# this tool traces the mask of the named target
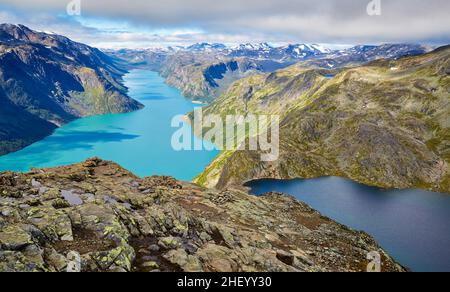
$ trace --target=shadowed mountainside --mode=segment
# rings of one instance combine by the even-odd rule
[[[99,114],[128,112],[142,108],[141,104],[127,97],[125,88],[121,83],[121,78],[125,72],[114,64],[112,59],[98,50],[85,45],[74,42],[62,36],[33,31],[22,25],[1,24],[0,30],[0,154],[4,154],[24,147],[50,134],[55,128],[80,117]]]

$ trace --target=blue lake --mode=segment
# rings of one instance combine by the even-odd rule
[[[306,203],[326,216],[357,230],[364,230],[375,238],[386,251],[400,263],[414,271],[450,271],[450,195],[417,190],[383,190],[358,184],[345,179],[334,177],[327,177],[309,180],[290,180],[286,181],[274,180],[261,180],[248,183],[247,186],[251,187],[253,194],[258,195],[273,191],[287,193]]]
[[[170,175],[182,180],[191,180],[202,171],[214,158],[219,153],[215,151],[186,151],[176,152],[171,145],[172,134],[178,129],[170,127],[172,118],[177,115],[183,115],[193,110],[197,106],[182,96],[179,91],[166,85],[163,78],[154,72],[143,70],[135,70],[124,76],[125,84],[129,89],[129,96],[139,101],[146,106],[143,110],[130,113],[98,116],[79,119],[59,129],[52,135],[20,151],[0,157],[0,170],[27,171],[32,167],[52,167],[76,163],[95,156],[114,161],[131,171],[140,176],[157,175]]]

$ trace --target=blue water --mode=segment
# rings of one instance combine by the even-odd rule
[[[157,175],[169,175],[181,180],[190,180],[203,171],[219,152],[195,151],[174,151],[171,145],[171,136],[177,129],[171,127],[171,120],[176,115],[183,115],[193,110],[197,106],[182,96],[179,91],[166,85],[163,79],[156,73],[144,70],[134,70],[125,76],[125,84],[129,89],[129,95],[146,106],[143,110],[130,113],[98,116],[79,119],[59,129],[52,135],[18,152],[0,157],[0,170],[27,171],[32,167],[49,167],[60,166],[80,162],[90,157],[97,156],[103,159],[114,161],[131,171],[140,176]]]
[[[246,185],[252,188],[252,194],[259,195],[273,191],[287,193],[306,203],[326,216],[357,230],[364,230],[375,238],[386,251],[400,263],[414,271],[450,271],[450,195],[417,190],[383,190],[358,184],[345,179],[333,177],[327,177],[310,180],[291,180],[287,181],[273,180],[263,180],[251,182]]]

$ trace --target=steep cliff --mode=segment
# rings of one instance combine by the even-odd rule
[[[0,154],[17,150],[51,133],[55,128],[79,117],[101,114],[127,112],[139,109],[142,105],[126,96],[126,89],[121,83],[121,77],[125,72],[117,67],[111,59],[96,49],[72,41],[62,36],[54,35],[33,31],[24,26],[18,25],[2,24],[0,28],[0,101],[2,105],[0,119]]]

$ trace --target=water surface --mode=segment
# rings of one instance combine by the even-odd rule
[[[419,190],[383,190],[362,185],[345,179],[333,177],[308,180],[290,180],[286,181],[274,180],[262,180],[249,183],[253,194],[260,195],[272,191],[287,193],[306,203],[326,216],[357,230],[363,230],[373,236],[387,252],[403,265],[415,271],[450,271],[450,195],[435,193]]]
[[[178,90],[167,86],[164,81],[157,73],[144,70],[134,70],[124,78],[125,84],[129,89],[129,96],[139,101],[145,105],[144,110],[123,114],[112,114],[79,119],[56,130],[54,134],[20,151],[0,157],[0,170],[27,171],[32,167],[52,167],[81,162],[90,157],[97,156],[103,159],[115,161],[139,176],[158,175],[169,175],[181,180],[191,180],[202,171],[219,152],[195,151],[188,151],[176,152],[171,146],[171,137],[176,129],[170,127],[173,116],[186,114],[198,106],[183,97]]]

